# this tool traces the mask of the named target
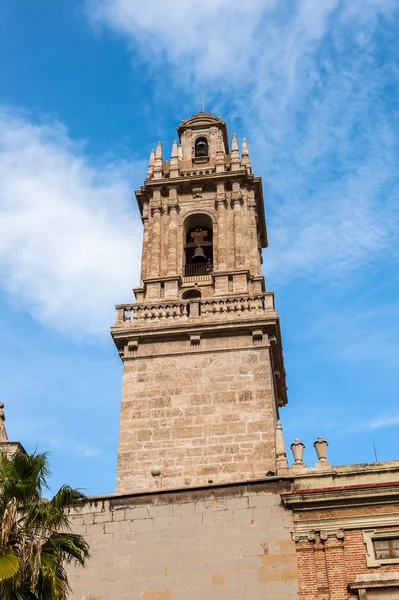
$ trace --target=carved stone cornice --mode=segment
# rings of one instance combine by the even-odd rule
[[[339,517],[329,518],[320,518],[308,519],[305,521],[295,521],[294,533],[297,535],[305,535],[310,530],[332,531],[339,530],[367,529],[372,528],[376,528],[374,529],[397,526],[399,522],[399,512],[393,512],[395,513],[356,515],[344,515]]]
[[[351,486],[346,485],[331,487],[320,488],[311,490],[305,488],[289,494],[285,494],[282,498],[283,504],[299,512],[331,507],[340,508],[376,504],[397,503],[399,500],[399,482],[393,482],[382,485],[378,483],[366,483],[361,485]],[[328,472],[321,472],[321,477],[325,478],[329,475],[336,478],[341,474],[338,468],[331,467]],[[315,470],[309,470],[301,477],[312,476],[316,475]],[[363,476],[366,471],[363,469]]]

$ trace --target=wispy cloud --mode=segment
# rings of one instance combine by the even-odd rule
[[[140,53],[149,66],[165,64],[180,91],[189,80],[191,93],[196,95],[199,86],[205,84],[214,98],[214,111],[237,123],[250,140],[256,171],[266,175],[271,248],[268,252],[267,272],[274,282],[281,283],[306,274],[319,278],[341,277],[369,263],[398,238],[399,216],[391,208],[398,194],[398,178],[396,174],[399,146],[395,113],[386,92],[397,80],[397,72],[388,50],[381,55],[381,40],[395,39],[398,5],[391,0],[343,1],[305,0],[299,3],[254,0],[245,4],[235,0],[207,0],[196,5],[180,0],[168,5],[159,0],[141,3],[136,0],[88,0],[87,9],[92,22],[118,32],[133,53]]]
[[[360,429],[371,431],[383,428],[395,426],[399,425],[399,414],[394,415],[386,415],[377,417],[360,425]]]
[[[2,110],[0,116],[0,283],[17,310],[27,310],[45,325],[74,336],[104,335],[113,319],[113,304],[131,297],[130,287],[137,281],[141,241],[141,227],[134,212],[130,183],[136,167],[142,175],[142,165],[114,163],[92,165],[84,152],[84,145],[72,142],[62,124],[34,124],[22,116]]]

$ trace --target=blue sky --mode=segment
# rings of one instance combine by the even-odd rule
[[[253,170],[263,177],[270,247],[263,256],[268,289],[274,291],[281,319],[290,402],[280,413],[287,445],[297,436],[306,444],[305,462],[314,464],[313,441],[321,434],[329,441],[329,457],[333,464],[374,461],[373,442],[380,460],[399,459],[399,393],[398,213],[399,105],[399,6],[395,0],[248,0],[204,0],[199,4],[181,0],[72,0],[68,2],[5,0],[0,7],[0,377],[9,438],[21,441],[28,450],[50,450],[54,487],[66,481],[93,494],[114,491],[122,367],[109,334],[116,303],[132,300],[131,288],[137,284],[141,245],[141,228],[132,191],[142,185],[151,148],[161,139],[165,155],[170,151],[178,122],[201,110],[201,89],[206,88],[206,110],[226,119],[230,134],[248,138]]]

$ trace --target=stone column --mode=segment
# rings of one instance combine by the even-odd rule
[[[172,187],[169,191],[168,210],[169,215],[168,234],[168,247],[167,270],[167,275],[177,275],[177,260],[178,238],[178,227],[177,220],[178,210],[177,189]]]
[[[150,253],[151,251],[150,276],[153,277],[159,277],[161,252],[161,214],[162,210],[161,203],[161,195],[160,190],[154,190],[151,206],[152,226],[152,235]]]
[[[148,200],[144,200],[142,215],[143,229],[143,241],[142,248],[141,271],[141,284],[147,276],[148,270],[149,253],[148,250],[149,227],[148,210]]]
[[[217,208],[217,242],[218,240],[217,249],[217,263],[215,266],[218,271],[227,271],[227,252],[226,229],[226,209],[227,205],[226,196],[223,183],[217,185],[216,210]]]
[[[235,269],[243,269],[245,265],[244,262],[244,249],[242,227],[242,218],[241,209],[243,200],[239,182],[234,182],[233,185],[232,197],[233,217],[234,241],[235,265]]]
[[[256,206],[254,196],[254,192],[252,189],[250,192],[248,205],[249,219],[249,226],[250,248],[250,269],[251,275],[260,275],[260,262],[258,245],[257,228],[257,221]]]

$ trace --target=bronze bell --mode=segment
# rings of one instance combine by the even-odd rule
[[[193,263],[205,263],[207,260],[202,247],[198,246],[195,249],[195,251],[192,260]]]

